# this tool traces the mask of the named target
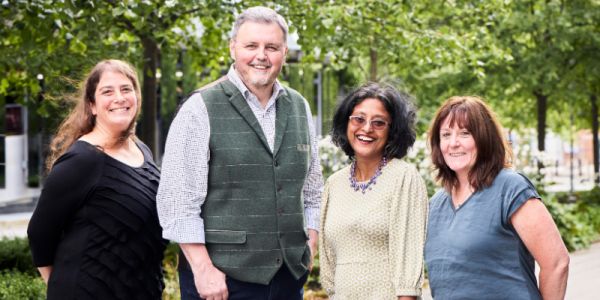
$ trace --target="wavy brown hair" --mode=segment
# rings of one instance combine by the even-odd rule
[[[50,144],[50,149],[49,154],[46,160],[46,168],[48,172],[51,169],[55,162],[77,139],[93,130],[95,126],[95,116],[92,114],[91,105],[95,103],[95,92],[102,75],[107,71],[119,73],[123,74],[132,82],[138,103],[136,116],[126,130],[122,132],[119,140],[122,141],[132,136],[135,136],[135,128],[136,120],[141,108],[141,92],[137,74],[135,70],[129,63],[119,60],[109,59],[111,60],[104,60],[95,65],[86,77],[81,87],[74,107],[58,128],[56,133]]]
[[[459,128],[465,128],[470,132],[474,139],[477,150],[476,160],[468,175],[471,186],[477,191],[491,185],[494,179],[502,169],[510,167],[512,159],[512,151],[503,135],[502,127],[497,119],[496,115],[482,99],[474,96],[454,96],[445,101],[436,113],[429,130],[429,146],[431,150],[431,157],[434,170],[437,171],[436,178],[447,191],[451,192],[459,183],[455,172],[449,168],[444,159],[440,146],[440,129],[446,118],[450,118],[450,125],[458,124]]]

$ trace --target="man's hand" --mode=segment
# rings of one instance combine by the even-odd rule
[[[198,270],[193,269],[195,286],[201,298],[208,300],[226,300],[228,297],[228,292],[225,279],[226,278],[225,274],[212,265],[212,263],[208,263],[203,266],[199,267]]]
[[[309,240],[307,242],[309,246],[311,254],[309,266],[309,272],[312,271],[313,266],[314,262],[314,258],[318,250],[318,233],[316,230],[312,229],[308,229]]]
[[[195,286],[201,298],[208,300],[228,300],[228,293],[225,274],[216,268],[212,263],[204,244],[180,244],[180,247],[190,265],[193,273]]]

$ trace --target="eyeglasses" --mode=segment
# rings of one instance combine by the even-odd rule
[[[390,124],[386,121],[381,119],[372,119],[368,121],[371,127],[376,130],[383,130]],[[349,117],[350,123],[354,126],[358,126],[362,127],[366,124],[367,120],[365,117],[361,116],[351,116]]]

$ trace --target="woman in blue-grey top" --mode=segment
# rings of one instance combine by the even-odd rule
[[[502,129],[495,115],[483,101],[476,97],[455,96],[448,99],[437,112],[429,130],[429,141],[433,165],[437,172],[436,178],[443,187],[430,201],[428,232],[425,249],[425,256],[433,298],[438,299],[564,299],[568,273],[569,256],[555,224],[531,182],[524,176],[509,169],[512,153],[502,133]],[[534,270],[535,260],[540,267],[538,286]]]

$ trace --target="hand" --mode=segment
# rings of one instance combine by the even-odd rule
[[[228,300],[228,292],[224,273],[217,269],[212,263],[204,244],[192,243],[183,243],[179,245],[186,258],[189,263],[193,273],[195,286],[201,298],[208,300]]]
[[[316,230],[310,229],[308,230],[309,240],[307,241],[311,253],[310,254],[309,272],[313,270],[312,269],[314,264],[314,258],[318,250],[318,233]]]
[[[46,266],[44,267],[39,267],[38,269],[41,276],[44,282],[47,284],[50,276],[52,272],[52,266]]]
[[[194,272],[194,280],[196,288],[201,298],[208,300],[227,300],[228,296],[228,292],[226,283],[225,278],[226,278],[225,274],[211,264],[207,264],[199,269],[197,272]]]

